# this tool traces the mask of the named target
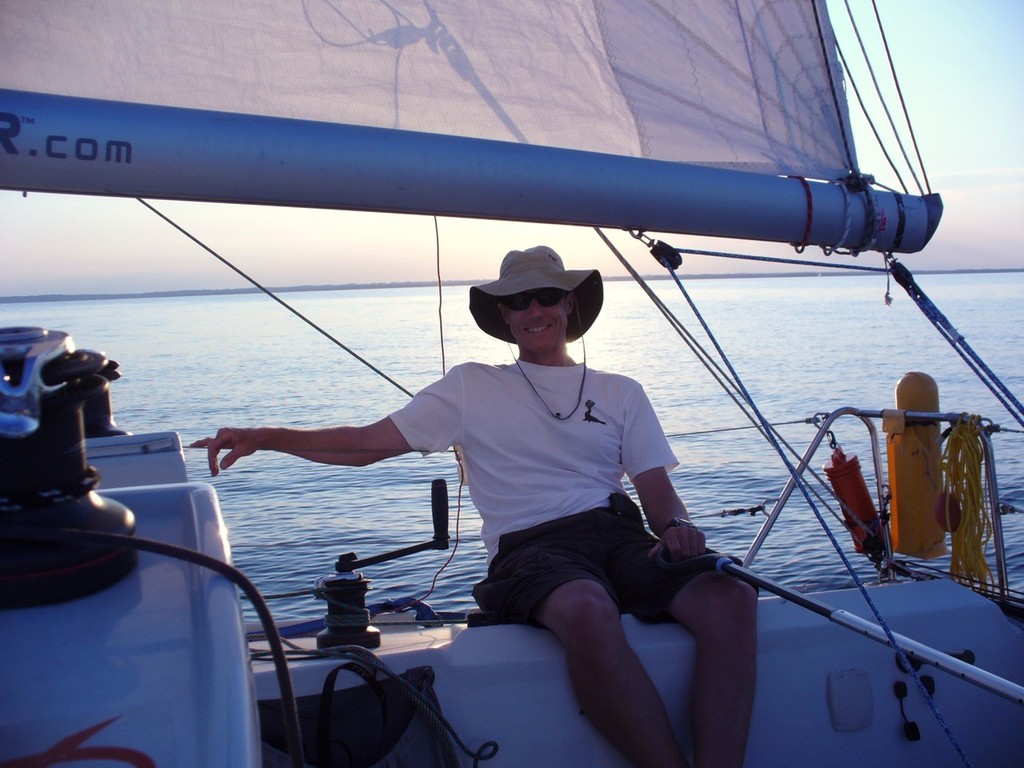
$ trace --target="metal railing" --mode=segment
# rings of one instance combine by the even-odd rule
[[[875,421],[897,414],[909,425],[933,424],[937,422],[945,422],[955,426],[965,414],[953,413],[883,410],[864,410],[847,406],[827,413],[781,494],[774,505],[743,559],[743,567],[750,567],[791,496],[803,479],[815,454],[837,420],[847,416],[856,417],[866,426],[870,440],[877,498],[881,520],[880,532],[884,552],[878,566],[881,581],[895,580],[892,540],[890,533],[885,492],[882,480],[884,470]],[[980,432],[984,454],[985,485],[992,528],[995,564],[996,591],[1002,596],[1009,595],[1009,588],[1002,527],[999,510],[998,485],[993,448],[988,429],[984,428]]]

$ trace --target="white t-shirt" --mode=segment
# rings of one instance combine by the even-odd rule
[[[407,405],[390,416],[412,448],[429,454],[456,446],[463,455],[470,495],[482,518],[482,537],[490,559],[495,555],[500,535],[607,504],[610,493],[623,491],[622,475],[632,478],[653,467],[673,468],[678,464],[641,384],[627,377],[598,371],[581,366],[555,367],[523,363],[500,366],[468,363],[453,367],[445,377],[419,392]],[[579,407],[568,419],[560,420],[551,414],[568,415],[576,405],[584,370],[586,375]]]

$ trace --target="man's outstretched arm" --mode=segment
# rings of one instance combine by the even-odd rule
[[[220,470],[229,468],[241,458],[262,450],[267,450],[288,453],[305,459],[322,463],[355,466],[363,466],[411,451],[411,447],[389,416],[370,425],[358,427],[343,426],[318,429],[300,429],[277,427],[238,428],[230,427],[220,428],[214,438],[203,438],[192,443],[190,447],[207,449],[210,472],[215,476]],[[221,450],[228,452],[218,461]]]

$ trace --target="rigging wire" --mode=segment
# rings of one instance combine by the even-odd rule
[[[903,93],[901,88],[899,79],[896,73],[892,55],[881,19],[876,1],[872,0],[872,5],[874,9],[879,31],[890,67],[893,83],[898,95],[903,111],[904,116],[924,182],[927,193],[932,192],[926,168],[921,155],[919,146]]]
[[[433,219],[435,234],[435,258],[437,282],[438,300],[438,310],[437,308],[438,322],[439,341],[441,360],[441,368],[442,376],[446,374],[447,370],[446,361],[446,352],[444,334],[443,307],[443,288],[441,268],[440,247],[440,238],[438,217],[435,215]]]
[[[190,232],[142,198],[136,197],[137,201],[222,263],[336,345],[358,361],[390,383],[408,396],[413,397],[411,392],[339,340],[275,294],[272,290],[268,289]]]
[[[354,351],[259,282],[143,198],[135,198],[138,202],[240,276],[372,371],[410,397],[414,394]],[[439,577],[452,561],[458,549],[460,538],[459,526],[461,519],[462,492],[465,485],[465,473],[460,452],[454,451],[459,473],[459,485],[456,518],[455,543],[449,556],[436,572],[428,591],[418,602],[423,602],[433,591]],[[434,217],[438,297],[438,317],[441,352],[442,375],[446,370],[443,324],[443,288],[440,263],[440,236],[437,216]],[[295,597],[310,594],[313,590],[304,590],[280,595],[276,597]]]
[[[755,402],[683,284],[675,270],[678,265],[666,257],[666,251],[675,254],[675,249],[654,242],[650,247],[652,254],[669,272],[695,317],[710,341],[729,374],[728,381],[731,396],[737,403],[742,400],[744,413],[760,425],[759,432],[763,435],[779,456],[823,530],[886,637],[889,645],[895,652],[904,669],[911,670],[910,674],[930,710],[965,766],[971,765],[959,742],[949,727],[932,697],[908,661],[907,657],[836,537],[827,524],[820,510],[812,498],[812,492],[807,483],[790,460],[770,424]],[[626,265],[626,260],[601,230],[596,228],[596,232],[621,262]],[[627,265],[630,274],[637,275],[636,270]],[[645,242],[642,235],[634,236]]]
[[[868,56],[859,27],[854,19],[848,0],[844,0],[845,4],[855,36],[860,47],[864,62],[873,84],[877,95],[884,113],[889,123],[891,129],[896,139],[897,144],[909,171],[919,191],[923,192],[923,188],[915,170],[913,164],[908,156],[904,145],[902,141],[891,112],[883,95],[870,58]],[[890,52],[886,43],[886,51],[889,57],[890,70],[895,81],[896,79],[895,71]],[[879,27],[882,32],[884,41],[884,32],[882,29],[881,21],[877,14],[877,5],[875,9]],[[901,103],[903,106],[905,118],[906,116],[906,106],[902,99],[901,93]],[[848,66],[847,68],[845,58],[843,58],[843,63],[847,70],[847,74],[851,74]],[[861,101],[862,110],[864,108],[863,100]],[[867,112],[865,108],[864,113],[867,118]],[[858,93],[858,100],[860,100],[859,90]],[[882,145],[880,139],[878,144]],[[874,130],[873,123],[871,128]],[[909,126],[909,118],[907,121]],[[888,160],[888,152],[886,156]],[[920,163],[920,155],[918,157]],[[895,165],[893,169],[895,172]]]
[[[751,414],[747,412],[741,399],[735,391],[728,376],[703,348],[684,325],[674,315],[664,302],[660,299],[632,266],[609,240],[602,230],[595,228],[597,233],[648,296],[657,308],[698,359],[703,363],[711,375],[742,412],[751,422],[752,427],[763,433],[763,428]]]
[[[903,287],[925,316],[954,349],[961,358],[1017,422],[1024,428],[1024,406],[1000,379],[977,354],[952,324],[917,284],[910,270],[888,254],[887,258],[893,278]]]
[[[453,561],[458,550],[461,540],[461,523],[462,501],[466,475],[461,450],[456,446],[452,451],[457,465],[459,482],[456,500],[456,517],[454,537],[454,542],[450,554],[437,570],[426,593],[416,600],[423,605],[433,592],[441,575]],[[441,266],[441,253],[439,223],[438,215],[433,217],[435,236],[435,257],[438,297],[438,328],[440,348],[442,376],[447,373],[443,317],[443,284]]]
[[[803,266],[841,270],[883,273],[889,271],[884,267],[878,267],[830,262],[820,262],[807,260],[731,253],[698,249],[680,248],[672,248],[676,253],[689,255],[710,256],[720,258],[783,264],[793,266]]]
[[[668,439],[678,439],[695,436],[724,433],[755,428],[755,425],[739,425],[741,426],[725,427],[710,429],[665,434]],[[815,422],[815,417],[804,418],[781,422],[773,422],[770,426],[774,427],[801,424],[810,424]]]
[[[916,165],[911,160],[906,149],[906,144],[901,137],[902,131],[897,126],[883,94],[862,37],[859,24],[855,18],[848,0],[844,0],[848,20],[859,46],[863,61],[874,85],[876,93],[908,170],[921,194],[931,194],[932,190],[927,171],[895,66],[885,29],[876,2],[872,0],[872,6],[879,37],[888,63],[891,82],[899,101],[903,119],[916,160]],[[860,106],[861,113],[874,135],[878,147],[883,154],[905,193],[908,189],[869,112],[853,73],[851,66],[837,40],[836,48],[840,61]]]
[[[889,254],[885,258],[886,266],[882,267],[843,264],[720,252],[707,250],[671,247],[660,244],[677,254],[709,256],[720,258],[745,260],[889,274],[904,288],[922,312],[954,349],[972,371],[1020,425],[1024,428],[1024,406],[975,352],[964,338],[918,286],[909,270]],[[673,326],[685,338],[686,331],[658,297],[645,284],[639,274],[627,264],[627,269]],[[652,239],[636,231],[630,231],[632,236],[650,246],[654,243]],[[688,347],[700,357],[704,354],[697,351],[691,341],[687,340]],[[608,240],[599,232],[606,243],[615,251]],[[618,257],[625,264],[624,258]]]
[[[695,355],[749,421],[750,425],[719,430],[723,431],[754,428],[770,442],[773,438],[796,459],[800,460],[800,454],[775,428],[774,424],[768,423],[749,407],[747,399],[730,376],[726,373],[652,290],[626,259],[610,242],[603,232],[596,230],[599,235],[647,294]],[[838,522],[843,523],[843,518],[827,502],[818,491],[809,489]],[[817,473],[810,469],[812,475],[823,488],[828,487]],[[808,419],[782,423],[786,424],[814,422],[815,418]],[[714,341],[709,328],[705,327],[706,334]],[[633,235],[639,239],[643,239],[643,235]]]
[[[458,465],[460,480],[457,492],[455,529],[454,536],[454,542],[448,557],[435,572],[430,585],[423,597],[415,598],[415,602],[423,605],[433,593],[441,575],[453,561],[461,543],[461,519],[463,490],[465,486],[461,452],[456,452],[456,460]]]
[[[848,65],[842,49],[837,46],[838,54],[847,73],[847,78],[851,85],[865,119],[874,136],[878,146],[895,175],[902,190],[906,193],[908,188],[900,173],[871,116],[868,112],[867,107],[856,81]]]
[[[788,451],[790,455],[799,462],[802,455],[774,428],[784,424],[816,422],[816,417],[778,424],[764,423],[748,406],[747,400],[735,385],[730,376],[723,371],[677,317],[668,308],[601,231],[596,231],[653,302],[712,376],[751,423],[745,426],[728,428],[716,431],[724,431],[754,428],[768,440],[773,440],[764,430],[769,430],[776,441]],[[848,527],[841,516],[816,489],[808,489],[843,527]],[[807,469],[822,488],[830,488],[813,469]],[[688,252],[684,249],[669,248],[665,243],[658,243],[663,253],[670,252]],[[654,242],[641,233],[633,233],[634,237],[650,245]],[[866,525],[853,515],[865,532],[870,533]],[[704,326],[705,332],[710,339],[714,340],[709,328]],[[842,506],[842,501],[829,489],[830,494]],[[880,268],[864,267],[871,271],[885,271]],[[703,321],[694,307],[694,311],[703,326]]]

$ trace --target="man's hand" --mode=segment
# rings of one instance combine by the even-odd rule
[[[230,428],[226,427],[219,429],[214,438],[202,438],[190,444],[191,448],[207,448],[210,473],[214,476],[218,475],[220,470],[229,468],[239,459],[255,452],[261,448],[265,432],[264,428]],[[222,449],[230,450],[218,464],[218,455]]]
[[[706,553],[706,541],[704,533],[692,523],[668,527],[663,531],[659,540],[647,555],[652,558],[657,557],[659,552],[664,551],[666,559],[671,562]]]
[[[659,540],[648,554],[652,559],[664,550],[666,559],[671,562],[698,555],[704,554],[706,550],[704,533],[690,522],[686,508],[673,486],[665,469],[658,466],[637,475],[633,480],[650,528],[654,532],[661,531]],[[677,519],[683,524],[673,524]]]

